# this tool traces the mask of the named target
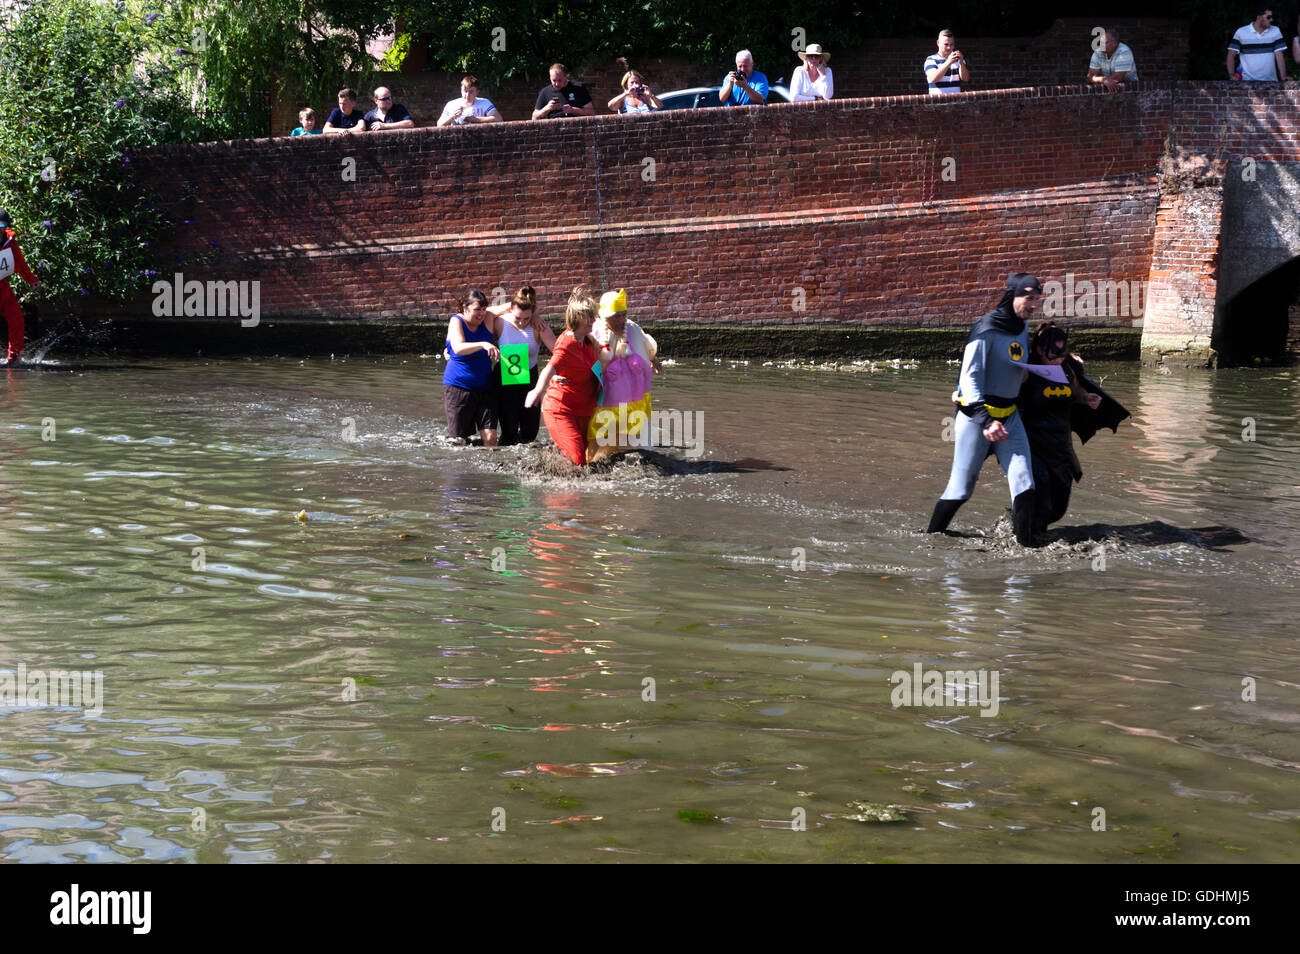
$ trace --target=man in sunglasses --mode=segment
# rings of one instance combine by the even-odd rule
[[[393,103],[391,92],[387,87],[378,87],[374,93],[375,108],[364,116],[366,130],[373,132],[383,130],[408,129],[415,128],[414,120],[403,105]]]
[[[1228,79],[1261,82],[1274,82],[1285,80],[1287,75],[1284,59],[1286,44],[1281,31],[1274,23],[1274,16],[1271,6],[1261,5],[1256,8],[1254,20],[1237,31],[1229,42],[1226,64]],[[1239,57],[1240,67],[1236,67],[1235,62]]]

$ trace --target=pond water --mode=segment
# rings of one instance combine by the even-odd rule
[[[649,861],[1280,862],[1300,859],[1300,489],[1300,374],[1291,368],[1166,374],[1129,364],[1088,367],[1135,417],[1080,451],[1086,475],[1050,545],[1028,552],[1009,542],[1006,481],[992,462],[949,536],[920,534],[948,472],[952,445],[942,440],[956,365],[879,363],[836,368],[684,361],[658,377],[655,405],[689,412],[701,444],[632,455],[601,474],[567,475],[549,450],[460,448],[444,444],[439,359],[343,360],[139,361],[0,371],[0,683],[55,670],[87,673],[83,703],[53,694],[0,708],[0,858],[12,861]],[[990,680],[982,702],[950,685],[895,706],[898,676],[977,670]],[[894,823],[853,821],[859,802],[896,806]]]

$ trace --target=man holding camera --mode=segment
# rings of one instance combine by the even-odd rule
[[[735,63],[736,69],[727,75],[719,93],[720,102],[726,106],[739,106],[755,104],[764,104],[769,91],[768,81],[765,75],[755,70],[752,54],[749,50],[742,50],[736,54]]]

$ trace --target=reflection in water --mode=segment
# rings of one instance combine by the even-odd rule
[[[960,516],[962,536],[936,539],[919,532],[951,460],[940,434],[953,367],[887,368],[868,374],[782,368],[674,367],[662,380],[665,402],[708,416],[705,459],[677,467],[673,450],[592,475],[551,475],[532,449],[467,450],[440,445],[441,422],[422,418],[437,368],[421,365],[259,361],[6,376],[0,439],[0,573],[3,579],[0,675],[23,666],[104,671],[104,716],[69,708],[0,708],[0,856],[6,860],[401,861],[676,859],[1106,861],[1278,861],[1293,853],[1298,585],[1295,372],[1164,375],[1130,366],[1099,370],[1136,419],[1081,450],[1086,474],[1057,540],[1030,553],[1005,544],[1005,501],[976,497]],[[962,706],[893,707],[889,673],[916,665],[943,670],[997,670],[997,715]],[[850,801],[905,805],[913,823],[865,830],[842,818]],[[734,834],[776,828],[802,806],[816,836],[737,842]],[[1107,804],[1115,823],[1104,844],[1091,836],[1086,798]],[[883,432],[860,414],[863,406],[889,406],[895,419]],[[41,418],[56,418],[58,440],[41,442]],[[809,419],[845,422],[834,435],[807,427]],[[358,442],[338,437],[344,417],[357,420]],[[1258,440],[1241,440],[1244,417],[1256,419]]]

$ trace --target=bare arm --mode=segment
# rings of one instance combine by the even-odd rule
[[[956,57],[956,51],[953,52],[938,66],[926,73],[928,82],[937,82],[947,71]]]
[[[538,337],[541,342],[546,345],[549,351],[554,352],[557,341],[556,337],[550,326],[535,315],[533,324]]]
[[[1227,55],[1226,68],[1229,79],[1236,79],[1235,70],[1235,62],[1237,54],[1235,50],[1229,49]]]
[[[495,363],[499,358],[499,352],[495,344],[488,342],[470,342],[465,340],[462,323],[453,317],[449,322],[448,332],[447,336],[453,352],[459,356],[466,356],[479,351],[486,351]]]
[[[554,373],[554,360],[552,359],[540,373],[537,384],[533,387],[525,398],[525,406],[530,408],[534,406],[539,398],[545,391]]]

